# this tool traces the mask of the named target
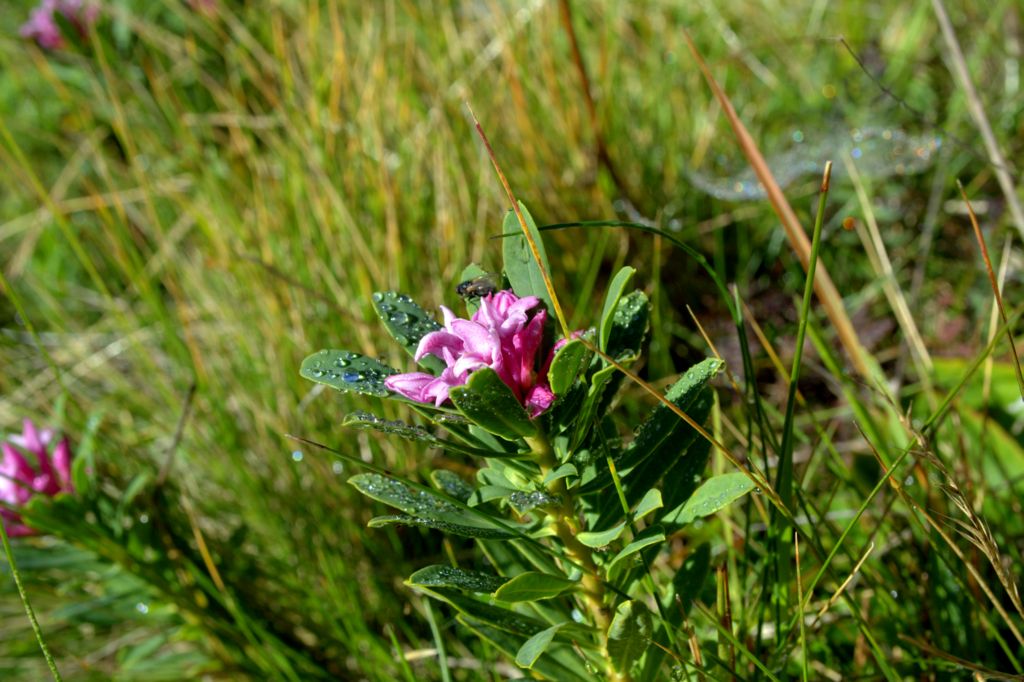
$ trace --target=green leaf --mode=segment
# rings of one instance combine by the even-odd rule
[[[371,520],[370,525],[374,527],[393,524],[413,525],[432,528],[464,536],[498,538],[515,537],[514,533],[499,527],[484,516],[457,507],[432,491],[416,489],[401,481],[375,473],[353,475],[348,482],[365,495],[396,508],[410,516],[379,517]]]
[[[652,526],[647,528],[636,536],[630,543],[617,554],[608,565],[608,571],[619,562],[647,547],[656,544],[663,543],[666,537],[661,526]]]
[[[705,542],[690,554],[676,573],[662,601],[663,611],[670,630],[678,628],[700,594],[709,574],[710,562],[710,545]],[[645,660],[643,674],[638,677],[642,680],[653,680],[660,679],[660,669],[665,656],[664,650],[659,647],[654,647],[649,651]],[[663,629],[656,634],[656,640],[667,650],[670,644]]]
[[[473,618],[487,623],[508,632],[530,637],[546,628],[549,624],[531,616],[524,615],[505,607],[481,600],[457,590],[446,587],[428,587],[420,585],[415,585],[418,590],[446,602],[460,612]]]
[[[531,669],[534,665],[539,657],[547,650],[557,633],[566,623],[559,623],[544,630],[531,637],[522,645],[516,654],[515,659],[516,664],[524,668]]]
[[[392,525],[399,525],[426,528],[461,537],[492,539],[508,539],[517,536],[501,529],[476,526],[470,526],[447,520],[443,518],[417,517],[405,515],[374,516],[367,524],[369,528],[377,528]]]
[[[612,318],[612,323],[605,352],[620,361],[628,361],[638,357],[648,328],[650,311],[647,296],[639,289],[622,298],[618,303]]]
[[[670,512],[662,519],[663,523],[677,527],[684,526],[699,518],[708,516],[724,508],[750,491],[755,487],[753,481],[744,473],[734,472],[713,477],[704,482],[686,502]]]
[[[548,373],[548,379],[552,392],[556,395],[563,395],[573,384],[580,373],[589,363],[592,353],[579,339],[572,339],[557,351],[551,363]]]
[[[495,597],[501,601],[510,602],[538,601],[553,598],[576,586],[576,582],[563,577],[536,572],[527,572],[514,577],[495,592]]]
[[[626,522],[623,521],[611,528],[603,531],[582,532],[577,535],[577,539],[586,546],[592,548],[596,548],[605,547],[619,538],[622,534],[626,526]]]
[[[578,476],[578,471],[575,465],[571,463],[565,463],[550,471],[545,477],[542,484],[546,487],[558,480],[571,476]]]
[[[621,672],[627,672],[645,653],[653,633],[653,625],[650,611],[641,603],[631,599],[619,605],[608,631],[607,651],[616,669]]]
[[[625,266],[619,270],[609,285],[604,302],[600,323],[599,346],[602,351],[607,352],[608,344],[612,329],[615,314],[626,287],[632,279],[636,271],[633,267]]]
[[[579,415],[576,421],[576,427],[573,437],[573,445],[569,450],[576,450],[583,441],[593,426],[599,419],[598,413],[606,391],[611,383],[613,378],[618,370],[611,364],[594,373],[590,380],[590,384],[588,392],[579,411]],[[604,484],[611,484],[610,474]],[[607,466],[603,470],[607,473]]]
[[[538,263],[534,260],[532,252],[523,234],[521,225],[514,211],[508,211],[505,216],[502,228],[503,235],[511,235],[504,237],[502,244],[503,266],[507,277],[513,290],[518,297],[535,296],[545,303],[550,314],[554,310]],[[520,201],[519,206],[529,231],[538,250],[543,270],[550,273],[550,269],[541,235],[531,215]]]
[[[562,682],[590,682],[594,677],[588,673],[584,664],[572,649],[562,646],[560,652],[552,646],[534,662],[532,669],[546,679]],[[459,615],[458,620],[483,639],[487,640],[508,656],[516,656],[525,644],[527,638],[501,630],[479,620]]]
[[[377,361],[354,352],[335,350],[322,350],[304,359],[300,369],[300,375],[315,382],[324,384],[341,391],[350,391],[380,397],[387,397],[392,394],[384,385],[384,380],[389,376],[396,374],[396,370]]]
[[[410,586],[433,587],[451,587],[470,592],[489,594],[500,588],[509,579],[490,573],[463,569],[445,565],[431,565],[414,572],[405,582]]]
[[[414,356],[420,340],[427,334],[442,329],[441,325],[407,295],[392,291],[373,293],[372,299],[375,310],[389,333],[410,355]],[[436,374],[445,368],[445,363],[439,358],[429,355],[418,361],[420,365],[432,371]]]
[[[360,410],[349,414],[343,420],[342,425],[351,428],[376,431],[389,435],[397,436],[404,439],[423,443],[430,446],[474,456],[493,457],[504,457],[508,454],[471,446],[457,441],[440,438],[434,435],[423,427],[406,423],[399,420],[388,420],[368,412]]]
[[[683,616],[688,613],[694,602],[699,596],[709,573],[711,553],[710,544],[704,543],[691,553],[677,572],[672,581],[672,592],[664,603],[671,624],[677,626],[681,623]]]
[[[510,388],[504,383],[493,369],[486,367],[473,371],[465,385],[452,388],[449,395],[456,407],[468,418],[484,429],[493,434],[509,440],[536,435],[537,428]]]
[[[661,491],[655,488],[651,488],[644,496],[638,504],[633,513],[634,520],[638,520],[657,509],[663,506]]]
[[[444,469],[439,469],[431,472],[430,476],[432,481],[438,489],[453,498],[457,499],[463,503],[467,503],[475,489],[455,473]]]
[[[621,476],[625,478],[636,465],[666,445],[672,446],[682,433],[692,429],[688,424],[663,403],[660,403],[638,429],[636,438],[626,450],[618,467]],[[722,361],[709,358],[693,366],[669,388],[665,395],[665,399],[687,414],[709,381],[717,375],[725,365]]]

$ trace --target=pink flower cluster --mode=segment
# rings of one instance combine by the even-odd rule
[[[5,524],[8,534],[12,536],[23,536],[33,534],[32,529],[22,523],[20,514],[13,509],[25,505],[34,494],[53,496],[61,492],[72,492],[71,471],[72,456],[68,440],[63,438],[53,446],[55,435],[52,429],[37,430],[33,423],[26,418],[22,435],[9,437],[9,442],[2,443],[2,458],[0,462],[0,505],[0,518]],[[35,460],[35,466],[26,458],[26,454]]]
[[[447,307],[441,307],[444,317],[444,329],[425,335],[420,341],[414,357],[418,360],[427,355],[433,355],[443,360],[447,366],[438,377],[420,372],[394,375],[385,380],[386,387],[412,400],[440,405],[448,399],[450,388],[465,384],[472,372],[483,367],[492,368],[526,408],[533,418],[551,406],[554,398],[547,381],[547,373],[551,360],[550,355],[538,371],[535,361],[541,344],[547,312],[542,309],[529,313],[541,303],[537,297],[518,298],[512,291],[501,291],[482,298],[479,307],[470,320],[458,318]]]
[[[99,13],[99,6],[89,0],[41,0],[40,4],[33,10],[28,21],[19,29],[22,37],[35,40],[40,47],[49,50],[61,49],[64,45],[64,40],[55,14],[61,15],[75,27],[82,36],[87,35],[89,27],[96,21]]]

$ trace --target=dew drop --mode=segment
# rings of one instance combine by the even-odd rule
[[[341,378],[345,381],[351,383],[357,382],[363,380],[363,375],[358,372],[349,371],[344,373],[344,374]],[[336,376],[332,376],[332,378],[337,378]]]
[[[300,450],[296,450],[291,453],[291,457],[295,462],[299,462],[303,461],[304,455]]]
[[[149,611],[149,607],[146,603],[142,602],[138,602],[135,606],[135,608],[139,613],[143,614],[147,614]]]

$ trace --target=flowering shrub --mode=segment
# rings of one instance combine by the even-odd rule
[[[352,463],[370,470],[349,480],[360,492],[401,512],[372,519],[369,526],[406,525],[476,539],[487,559],[474,566],[436,565],[423,567],[406,580],[411,587],[451,606],[461,624],[542,677],[555,680],[664,680],[665,651],[679,642],[675,631],[702,587],[710,566],[708,544],[694,548],[686,562],[665,568],[667,540],[698,518],[715,512],[755,487],[745,473],[725,474],[700,482],[711,444],[674,412],[683,411],[698,424],[707,420],[714,399],[709,383],[722,367],[720,360],[704,360],[677,379],[628,442],[620,436],[611,409],[626,366],[638,360],[648,330],[649,304],[643,291],[626,292],[635,270],[625,267],[612,279],[595,329],[553,342],[546,263],[541,235],[523,206],[527,232],[539,249],[539,263],[521,235],[503,240],[505,289],[467,300],[468,320],[442,306],[443,326],[407,296],[392,291],[373,295],[374,306],[388,332],[425,371],[401,374],[377,360],[349,351],[323,350],[305,359],[301,375],[337,389],[408,402],[427,423],[409,424],[360,411],[346,417],[345,426],[381,431],[479,461],[475,483],[442,468],[431,473],[432,487],[397,477],[383,468],[349,457]],[[507,235],[519,229],[518,219],[508,215],[502,232]],[[660,584],[652,581],[651,563],[662,563]],[[466,279],[482,272],[473,265],[463,274]]]
[[[443,359],[446,365],[440,376],[420,372],[390,376],[385,381],[385,387],[418,402],[433,402],[437,407],[447,401],[450,387],[465,385],[469,373],[484,367],[492,368],[534,417],[549,408],[554,398],[547,381],[547,373],[554,349],[538,372],[536,365],[536,357],[541,344],[543,327],[548,315],[542,308],[530,317],[527,313],[539,306],[540,300],[533,296],[519,298],[511,291],[501,291],[482,298],[479,308],[469,320],[457,318],[448,307],[441,306],[444,317],[444,329],[429,333],[421,339],[413,358],[418,361],[428,354]]]
[[[53,496],[61,492],[72,492],[71,473],[72,454],[68,440],[63,438],[55,442],[55,432],[50,429],[38,430],[32,422],[26,418],[21,435],[12,436],[2,444],[2,459],[0,465],[0,515],[10,536],[23,536],[32,534],[33,530],[21,522],[21,516],[16,510],[24,505],[36,494]]]

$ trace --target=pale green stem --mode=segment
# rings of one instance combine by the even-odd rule
[[[584,598],[593,623],[600,631],[601,649],[608,663],[606,667],[607,679],[613,682],[632,682],[627,672],[617,672],[611,664],[607,652],[607,634],[610,623],[609,611],[605,604],[606,589],[590,548],[576,539],[580,529],[571,494],[566,489],[562,478],[548,485],[548,492],[560,501],[560,506],[551,512],[557,537],[561,540],[569,558],[582,567],[581,585]],[[557,467],[559,463],[550,443],[544,434],[526,439],[544,476]]]

